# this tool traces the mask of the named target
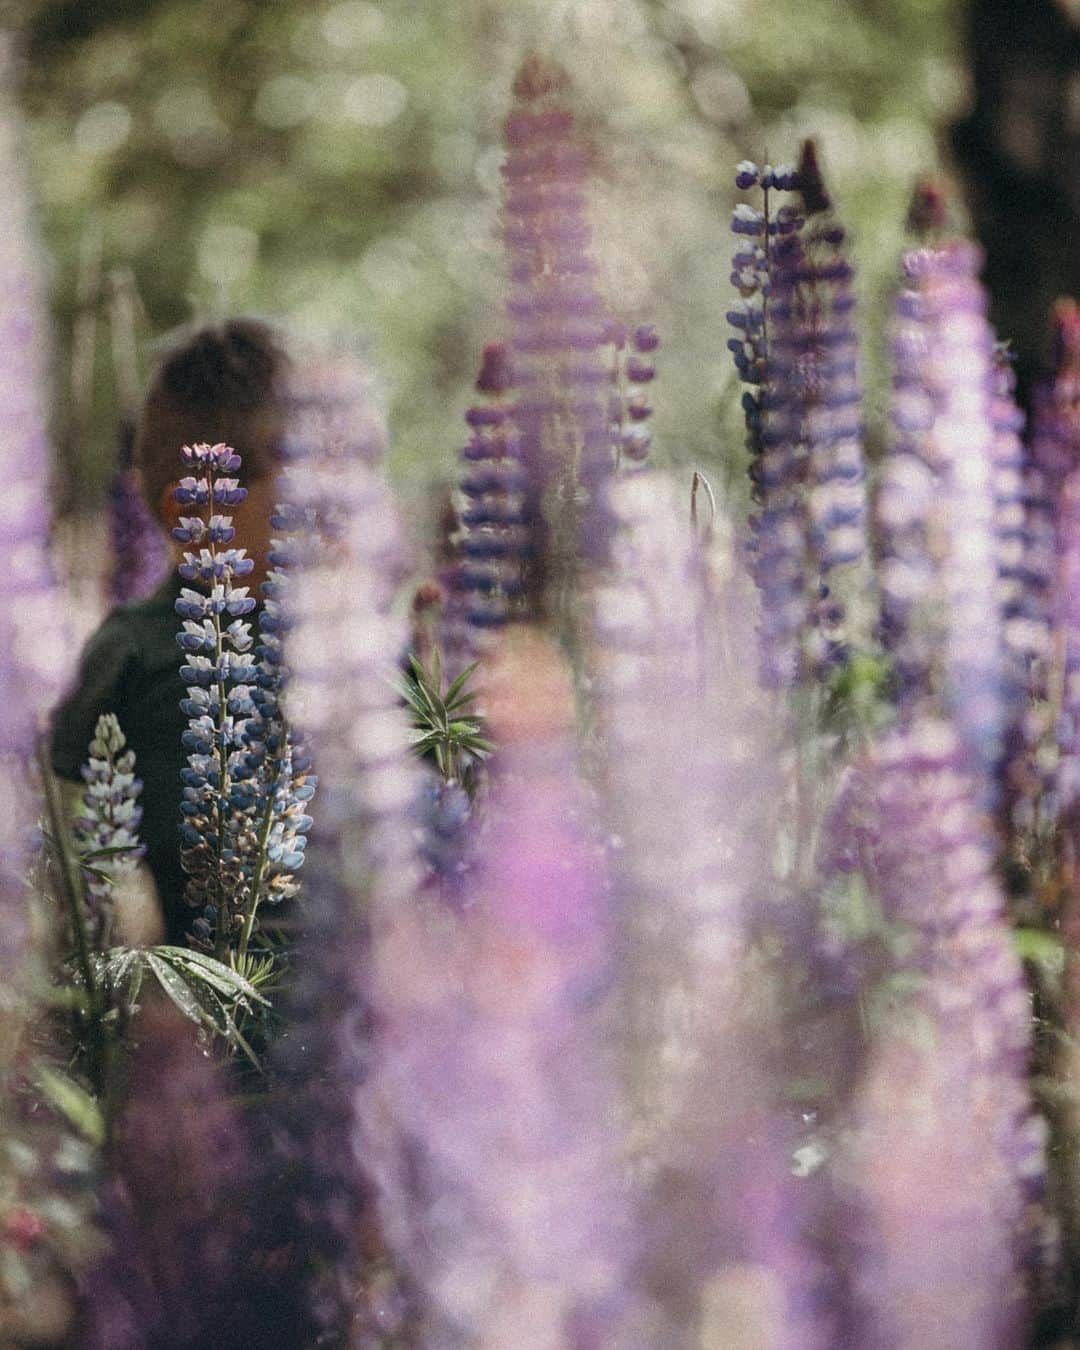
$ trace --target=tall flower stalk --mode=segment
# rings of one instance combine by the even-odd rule
[[[526,618],[537,602],[531,573],[536,564],[534,532],[529,523],[529,475],[521,456],[522,440],[514,421],[515,408],[508,397],[513,381],[509,354],[504,344],[488,344],[475,388],[485,399],[465,413],[472,434],[462,453],[462,473],[458,484],[463,503],[457,513],[458,528],[453,543],[457,560],[444,579],[446,588],[439,635],[440,646],[447,671],[453,678],[490,648],[492,635],[512,620]]]
[[[950,724],[921,715],[880,742],[871,753],[861,797],[843,807],[853,855],[887,916],[905,935],[896,960],[913,979],[906,1016],[894,1015],[873,1046],[879,1062],[866,1081],[852,1159],[861,1217],[850,1230],[860,1244],[858,1292],[866,1321],[861,1344],[880,1345],[1016,1345],[1024,1316],[1024,1278],[1039,1247],[1045,1185],[1044,1122],[1033,1112],[1026,1077],[1032,1045],[1030,1000],[1004,917],[1004,901],[993,872],[995,846],[979,810],[978,787],[962,744]],[[894,1123],[900,1113],[903,1139]]]
[[[542,608],[544,597],[566,625],[579,552],[602,551],[603,487],[615,466],[608,407],[612,374],[600,356],[606,333],[603,305],[595,283],[595,266],[589,251],[591,234],[586,214],[587,162],[564,97],[566,80],[560,68],[531,55],[523,63],[514,82],[515,107],[506,123],[504,233],[512,288],[507,308],[511,331],[510,349],[517,399],[514,418],[520,435],[520,457],[527,473],[523,519],[537,540],[537,558],[546,560],[549,575],[537,564],[532,569],[533,589]],[[551,534],[540,533],[543,520]]]
[[[193,931],[221,958],[234,942],[251,899],[242,887],[248,796],[242,785],[249,774],[244,737],[245,722],[254,712],[250,686],[257,673],[252,661],[250,625],[241,617],[253,611],[256,601],[237,580],[250,574],[254,565],[243,549],[228,547],[235,535],[230,518],[214,511],[243,501],[247,494],[232,475],[240,468],[241,458],[227,445],[183,447],[183,462],[199,474],[183,477],[174,492],[179,505],[207,509],[208,521],[200,515],[182,517],[172,534],[188,547],[179,568],[181,577],[201,588],[184,587],[175,607],[184,624],[176,639],[187,658],[179,671],[189,693],[181,706],[191,721],[182,741],[190,756],[183,777],[181,860],[189,878],[185,898],[198,912]]]
[[[737,335],[728,342],[741,378],[752,387],[744,397],[754,490],[761,509],[751,522],[753,571],[762,597],[762,673],[767,686],[792,687],[807,668],[822,674],[844,650],[844,611],[826,583],[834,569],[864,557],[866,511],[852,267],[845,257],[846,236],[824,187],[813,141],[805,142],[798,169],[760,169],[748,161],[737,167],[737,187],[762,189],[762,210],[741,203],[735,210],[732,228],[740,242],[733,259],[732,279],[742,300],[727,316]],[[775,191],[795,189],[799,201],[773,206]]]
[[[537,1347],[568,1342],[616,1343],[628,1306],[629,1198],[618,1156],[621,1114],[610,1055],[599,1035],[609,976],[608,901],[601,856],[591,836],[587,806],[573,780],[569,685],[561,659],[546,642],[525,630],[509,641],[489,678],[488,699],[498,745],[483,856],[477,861],[466,906],[451,910],[434,897],[373,909],[373,999],[377,1014],[369,1082],[364,1087],[370,1145],[388,1241],[420,1292],[421,1344]]]
[[[206,1058],[189,1023],[167,1004],[143,1013],[108,1151],[108,1177],[103,1188],[102,1209],[111,1248],[86,1283],[79,1343],[91,1350],[169,1350],[211,1343],[225,1350],[239,1350],[250,1343],[244,1279],[257,1236],[250,1229],[250,1156],[241,1121],[226,1095],[220,1068]]]
[[[896,374],[893,414],[895,437],[884,471],[876,509],[885,559],[881,568],[883,638],[896,663],[898,701],[905,716],[932,699],[955,718],[962,744],[988,800],[993,799],[1003,750],[1005,662],[999,604],[997,502],[995,498],[994,340],[985,316],[986,298],[977,276],[981,260],[977,249],[959,240],[909,252],[904,259],[906,286],[897,299],[894,338]]]
[[[83,814],[74,821],[74,838],[84,866],[90,940],[96,950],[103,950],[109,943],[115,886],[123,877],[130,876],[145,850],[137,838],[142,811],[137,802],[143,783],[134,775],[135,760],[114,714],[106,714],[99,718],[89,750],[89,759],[82,772],[87,787],[82,802]]]
[[[643,466],[648,460],[653,438],[648,428],[654,410],[649,402],[647,387],[656,377],[655,353],[660,345],[660,336],[651,324],[640,324],[632,329],[624,322],[611,320],[605,327],[606,344],[611,350],[613,392],[610,403],[610,429],[616,469],[631,470]]]
[[[624,1071],[633,1088],[638,1140],[653,1179],[642,1198],[642,1258],[647,1286],[660,1289],[656,1344],[691,1346],[706,1325],[711,1344],[736,1336],[733,1304],[741,1279],[745,1334],[763,1344],[812,1346],[830,1345],[832,1307],[819,1288],[819,1258],[803,1235],[809,1189],[788,1174],[795,1137],[771,1043],[779,1032],[779,1010],[747,976],[768,897],[777,891],[767,802],[779,791],[763,729],[767,724],[751,674],[729,639],[744,630],[747,605],[722,547],[710,558],[692,532],[674,486],[656,474],[640,474],[616,486],[610,499],[617,527],[609,575],[593,597],[609,813],[619,844],[612,857],[619,903]],[[682,848],[668,848],[670,820],[681,821]]]
[[[13,55],[10,37],[0,33],[0,166],[6,187],[0,207],[0,338],[6,356],[0,374],[0,460],[5,488],[0,497],[0,532],[8,561],[5,600],[0,617],[0,979],[10,987],[23,955],[27,931],[27,897],[24,880],[27,835],[33,818],[33,795],[27,792],[27,765],[47,711],[57,700],[68,671],[70,646],[49,554],[49,521],[45,489],[51,474],[47,438],[46,319],[25,170],[26,156],[11,90]]]
[[[275,1048],[272,1059],[280,1090],[271,1096],[264,1122],[267,1227],[283,1236],[284,1265],[269,1285],[275,1332],[376,1345],[379,1326],[390,1332],[397,1285],[380,1253],[361,1096],[371,1066],[369,969],[372,920],[380,896],[389,909],[409,903],[421,875],[416,836],[420,782],[395,684],[406,641],[405,625],[389,608],[402,574],[403,547],[388,489],[355,439],[334,434],[334,403],[324,408],[317,389],[299,371],[288,438],[292,460],[283,487],[285,512],[298,527],[291,546],[300,563],[275,601],[284,662],[293,670],[283,696],[288,718],[309,745],[320,777],[320,809],[313,830],[304,920],[295,953],[295,975],[283,1009],[291,1031]],[[367,382],[356,381],[368,394],[354,410],[375,443],[382,434]]]

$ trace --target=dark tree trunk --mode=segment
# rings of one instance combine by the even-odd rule
[[[969,116],[953,128],[953,146],[966,180],[976,230],[987,251],[986,279],[992,295],[992,316],[1001,336],[1014,340],[1022,400],[1045,364],[1050,305],[1060,294],[1080,295],[1080,3],[1076,0],[968,0],[968,45],[974,84],[974,106]]]

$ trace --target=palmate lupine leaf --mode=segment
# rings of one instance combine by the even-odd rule
[[[494,744],[483,735],[484,719],[481,714],[465,711],[476,698],[476,692],[468,689],[467,684],[478,666],[475,662],[460,673],[445,692],[441,691],[443,673],[441,659],[436,648],[429,672],[415,656],[411,656],[409,673],[399,686],[399,692],[413,714],[414,726],[409,735],[413,752],[419,756],[431,755],[445,780],[454,781],[467,774],[471,761],[483,761],[494,751]]]
[[[270,1006],[253,979],[206,954],[192,949],[162,945],[148,948],[117,947],[94,957],[94,970],[97,986],[108,990],[113,1008],[131,1015],[136,1009],[146,975],[151,975],[172,1003],[190,1020],[238,1048],[258,1067],[254,1054],[238,1026],[239,1017]],[[255,968],[256,980],[264,983],[271,964],[261,960]]]

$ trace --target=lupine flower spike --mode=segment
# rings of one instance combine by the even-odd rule
[[[1029,537],[1026,557],[1036,599],[1043,601],[1035,615],[1062,637],[1058,644],[1068,650],[1070,626],[1074,618],[1071,593],[1062,581],[1075,545],[1075,516],[1066,487],[1080,464],[1080,308],[1074,300],[1059,300],[1053,311],[1050,373],[1034,391],[1028,486]],[[1036,771],[1032,774],[1042,788],[1042,805],[1051,816],[1057,810],[1071,811],[1076,803],[1080,774],[1076,767],[1075,703],[1069,697],[1070,659],[1066,653],[1065,692],[1062,726],[1053,726],[1055,664],[1051,649],[1034,669],[1032,691],[1040,701],[1029,717],[1028,749]],[[1062,758],[1060,771],[1055,775],[1047,742],[1058,733]]]
[[[794,205],[775,207],[773,192],[798,186],[794,167],[758,166],[746,160],[736,168],[736,184],[741,190],[762,189],[762,209],[740,202],[734,209],[731,229],[738,239],[732,262],[732,280],[742,299],[726,315],[736,334],[727,341],[741,381],[750,386],[743,396],[754,498],[760,509],[750,521],[752,570],[761,596],[761,662],[763,682],[770,687],[792,687],[802,674],[801,638],[809,622],[810,608],[806,576],[806,535],[801,488],[803,466],[779,433],[768,425],[772,402],[766,308],[771,289],[771,257],[774,240],[787,239],[805,223]]]
[[[741,203],[735,210],[732,227],[740,242],[733,258],[732,280],[742,300],[727,316],[737,335],[728,341],[741,379],[751,387],[743,396],[755,497],[761,508],[751,523],[753,569],[762,599],[762,672],[766,685],[786,688],[799,680],[809,655],[811,668],[823,672],[843,649],[843,610],[831,595],[826,578],[836,566],[857,562],[865,552],[865,502],[852,270],[844,255],[845,231],[833,215],[811,140],[806,142],[798,169],[759,169],[748,161],[736,168],[737,187],[763,189],[762,211]],[[772,194],[779,189],[799,191],[802,202],[772,207]]]
[[[896,368],[893,408],[894,439],[883,473],[877,508],[885,562],[881,566],[882,636],[895,661],[899,706],[906,715],[929,698],[941,699],[954,717],[973,770],[980,776],[987,802],[995,795],[1004,739],[1004,660],[999,609],[998,506],[995,493],[994,340],[985,316],[986,298],[977,276],[981,260],[978,250],[960,240],[909,252],[904,261],[906,285],[897,300],[893,345]]]
[[[458,530],[453,543],[458,560],[446,579],[447,588],[439,637],[445,668],[452,679],[490,648],[493,635],[511,620],[525,618],[536,601],[536,586],[529,575],[535,559],[534,532],[529,519],[529,477],[521,457],[521,437],[513,421],[514,407],[507,397],[514,381],[508,352],[504,344],[489,344],[485,349],[476,388],[486,398],[465,413],[472,434],[462,453],[461,505],[458,511]]]
[[[605,337],[612,353],[611,437],[614,450],[616,469],[634,470],[644,465],[648,460],[653,438],[647,425],[654,411],[648,400],[647,386],[656,378],[655,352],[660,347],[660,338],[652,324],[640,324],[633,328],[620,320],[609,320],[605,327]]]
[[[745,980],[754,926],[770,887],[772,845],[764,804],[777,791],[763,729],[769,724],[750,669],[726,644],[730,633],[743,632],[750,597],[717,575],[687,527],[684,502],[670,482],[650,472],[617,484],[611,495],[617,527],[609,576],[594,595],[598,672],[611,812],[618,845],[612,854],[619,905],[626,1077],[633,1087],[637,1136],[651,1175],[639,1224],[647,1286],[662,1290],[657,1314],[666,1320],[646,1343],[683,1344],[691,1325],[708,1326],[701,1343],[721,1345],[738,1338],[725,1296],[744,1280],[740,1310],[753,1343],[815,1347],[831,1345],[828,1303],[817,1296],[818,1259],[800,1235],[803,1199],[790,1173],[791,1129],[777,1100],[767,1045],[777,1033],[775,1002],[766,1007]],[[672,818],[685,822],[684,846],[675,854],[664,845]]]
[[[904,968],[920,977],[913,990],[913,1019],[894,1018],[873,1048],[880,1059],[866,1083],[854,1156],[863,1218],[851,1228],[858,1244],[858,1295],[869,1316],[859,1344],[975,1347],[1017,1344],[1022,1314],[1022,1276],[1042,1251],[1045,1125],[1032,1109],[1026,1078],[1031,1048],[1031,1005],[1004,918],[1003,898],[993,874],[995,845],[981,817],[967,755],[950,725],[921,715],[876,746],[866,767],[865,794],[847,799],[830,833],[836,838],[849,831],[851,855],[891,920],[903,926],[908,938]]]
[[[243,501],[247,494],[234,476],[242,460],[228,445],[183,447],[183,462],[196,473],[182,478],[174,492],[179,505],[204,509],[209,516],[183,516],[173,536],[187,547],[179,570],[182,578],[200,588],[184,587],[175,607],[183,622],[177,640],[187,659],[179,671],[189,693],[181,706],[191,721],[183,737],[189,764],[182,774],[181,861],[189,877],[185,895],[196,912],[193,933],[220,958],[232,943],[245,913],[244,860],[248,847],[250,796],[244,785],[251,773],[244,734],[246,721],[255,713],[250,687],[256,676],[249,623],[243,618],[255,608],[255,599],[236,581],[252,572],[253,564],[243,549],[228,547],[235,535],[230,518],[217,512]]]
[[[89,760],[82,770],[86,786],[83,802],[83,814],[74,821],[75,841],[86,869],[84,888],[89,911],[88,937],[95,948],[100,950],[108,945],[111,922],[111,905],[117,884],[132,872],[145,851],[137,836],[143,809],[136,802],[143,786],[135,774],[134,752],[125,748],[126,740],[114,714],[104,714],[99,718],[89,750]]]
[[[489,806],[490,829],[464,911],[432,903],[379,905],[373,915],[374,1001],[380,1011],[365,1097],[388,1240],[421,1294],[422,1344],[532,1347],[616,1342],[627,1307],[630,1241],[626,1176],[616,1160],[621,1114],[610,1052],[599,1038],[608,974],[608,904],[601,857],[573,776],[570,687],[561,659],[546,641],[526,628],[507,641],[488,680],[488,701],[499,748]]]
[[[0,201],[0,343],[5,354],[0,373],[0,469],[5,487],[0,497],[0,534],[7,560],[4,603],[0,610],[0,953],[0,983],[9,981],[21,956],[26,927],[25,850],[33,808],[25,788],[25,762],[42,727],[44,712],[55,704],[68,670],[66,627],[48,552],[49,524],[45,489],[50,473],[46,427],[46,323],[25,174],[26,156],[10,91],[12,54],[7,34],[0,34],[0,171],[6,186]]]
[[[1008,830],[1021,803],[1030,804],[1037,776],[1033,773],[1033,733],[1036,723],[1029,701],[1036,687],[1035,670],[1042,668],[1050,652],[1050,618],[1048,610],[1052,562],[1052,543],[1046,536],[1047,517],[1037,522],[1032,490],[1036,487],[1030,455],[1023,442],[1024,416],[1015,403],[1016,380],[1011,355],[1005,344],[996,344],[991,376],[996,549],[1003,656],[1003,727],[1002,818]]]
[[[360,448],[342,436],[321,442],[312,432],[325,422],[316,391],[296,400],[298,422],[288,432],[293,459],[284,489],[289,517],[309,522],[311,539],[297,538],[301,564],[279,596],[284,660],[293,672],[284,698],[290,721],[310,743],[320,774],[320,809],[315,823],[304,932],[295,955],[297,972],[284,1009],[292,1029],[274,1051],[274,1065],[285,1089],[272,1103],[265,1118],[267,1225],[288,1243],[283,1273],[268,1294],[279,1314],[270,1334],[343,1338],[373,1349],[404,1312],[393,1273],[378,1257],[379,1241],[363,1140],[360,1092],[368,1070],[368,918],[376,897],[385,894],[388,907],[408,904],[421,876],[416,839],[421,776],[408,751],[407,729],[394,685],[405,642],[405,625],[389,612],[404,554],[388,489]],[[383,432],[366,383],[367,394],[354,412],[380,445]]]
[[[537,518],[546,510],[553,534],[551,550],[543,550],[556,568],[573,568],[583,529],[588,544],[600,545],[591,528],[590,511],[602,511],[602,487],[614,467],[608,409],[611,375],[599,352],[605,337],[602,306],[595,284],[586,211],[586,156],[573,131],[573,117],[564,104],[565,75],[555,66],[532,55],[522,64],[514,84],[516,106],[506,123],[504,237],[508,253],[511,287],[508,311],[511,327],[510,353],[518,395],[515,418],[520,435],[520,455],[528,476],[525,521],[535,531]],[[558,505],[546,498],[556,492]],[[545,580],[536,572],[537,587]]]

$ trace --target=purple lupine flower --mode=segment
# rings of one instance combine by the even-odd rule
[[[926,369],[927,385],[938,406],[932,438],[943,472],[943,494],[950,540],[943,569],[944,595],[948,616],[945,656],[948,704],[963,746],[983,775],[996,775],[1002,751],[1003,715],[1003,668],[1002,623],[999,611],[993,459],[992,386],[993,334],[986,319],[987,297],[977,278],[982,256],[971,247],[950,250],[950,266],[935,270],[927,280],[926,295],[936,317],[933,355]]]
[[[1062,807],[1074,814],[1080,798],[1080,467],[1065,479],[1058,497],[1057,510],[1060,553],[1056,591],[1057,605],[1056,619],[1064,640],[1064,675],[1060,723],[1057,729],[1062,759],[1058,780]]]
[[[231,1350],[249,1345],[250,1310],[242,1293],[257,1249],[250,1200],[250,1149],[218,1068],[202,1052],[189,1022],[175,1010],[155,1006],[141,1012],[124,1096],[113,1122],[102,1208],[112,1248],[84,1285],[84,1319],[78,1342],[89,1350],[172,1350],[209,1344]]]
[[[914,189],[908,210],[906,224],[908,231],[925,244],[939,242],[949,225],[949,194],[943,183],[933,176],[926,176],[919,180]]]
[[[607,1344],[627,1317],[630,1244],[627,1182],[618,1152],[624,1129],[610,1052],[601,1035],[609,978],[609,916],[603,859],[574,770],[570,686],[560,658],[544,640],[523,629],[506,643],[488,685],[488,706],[500,747],[488,808],[488,830],[466,908],[455,910],[431,900],[377,905],[372,912],[373,1005],[376,1013],[369,1078],[364,1088],[368,1156],[373,1160],[388,1241],[420,1293],[423,1344],[469,1343],[529,1347],[567,1343]]]
[[[528,475],[525,516],[529,528],[544,511],[550,491],[561,493],[560,512],[569,523],[569,537],[554,566],[572,567],[579,523],[589,549],[602,548],[602,489],[613,468],[613,450],[607,413],[610,373],[599,356],[604,336],[604,312],[595,284],[586,207],[587,166],[584,152],[574,135],[572,114],[561,103],[566,79],[559,69],[532,54],[524,61],[513,84],[516,105],[506,123],[504,232],[512,288],[507,307],[511,330],[510,349],[518,395],[515,420],[520,436],[520,456]],[[574,520],[578,493],[583,494],[580,522]]]
[[[963,746],[989,792],[1000,762],[1004,724],[1002,623],[999,611],[994,464],[993,336],[985,316],[986,296],[977,278],[981,255],[972,245],[957,241],[934,249],[913,250],[904,257],[907,286],[897,299],[894,344],[896,371],[893,419],[896,434],[883,472],[877,512],[886,558],[881,569],[883,639],[895,657],[902,708],[909,708],[938,692],[955,719]]]
[[[256,1121],[258,1154],[263,1175],[259,1179],[258,1227],[272,1237],[282,1256],[267,1271],[255,1273],[253,1302],[260,1306],[267,1343],[306,1345],[341,1336],[348,1327],[357,1335],[359,1321],[375,1323],[379,1309],[366,1307],[360,1289],[371,1284],[379,1258],[373,1195],[355,1139],[357,1113],[355,1099],[366,1073],[370,1024],[366,978],[368,934],[354,895],[343,890],[341,860],[322,833],[306,878],[302,934],[296,952],[294,972],[281,1005],[288,1032],[277,1040],[272,1052],[275,1093]],[[395,1326],[384,1315],[381,1331],[391,1335]]]
[[[233,768],[233,806],[251,821],[256,843],[244,853],[244,882],[248,890],[245,924],[240,949],[244,952],[255,928],[258,904],[264,899],[274,906],[297,895],[299,888],[294,876],[305,860],[306,834],[313,821],[308,812],[318,782],[301,739],[287,723],[281,706],[290,674],[285,659],[283,639],[292,621],[287,591],[295,565],[312,543],[306,536],[304,514],[280,503],[271,518],[272,526],[284,536],[270,540],[269,570],[262,585],[263,605],[259,615],[259,641],[255,647],[255,674],[250,689],[252,714],[242,725],[241,736],[245,749]]]
[[[462,452],[462,473],[458,484],[463,501],[457,513],[458,528],[452,545],[457,558],[444,577],[445,598],[439,640],[445,668],[451,679],[489,650],[494,634],[512,619],[525,619],[538,601],[537,586],[531,575],[536,559],[536,531],[528,507],[529,476],[521,457],[521,437],[513,421],[515,409],[506,397],[514,381],[506,345],[495,343],[486,345],[476,388],[486,399],[466,412],[471,438]]]
[[[1019,802],[1029,798],[1033,784],[1030,697],[1034,689],[1033,674],[1036,664],[1045,661],[1050,651],[1049,576],[1050,549],[1040,546],[1039,535],[1047,520],[1037,521],[1033,497],[1033,470],[1022,438],[1024,416],[1015,403],[1016,381],[1010,354],[1004,344],[997,345],[993,364],[991,418],[994,433],[993,454],[997,564],[1004,662],[1003,681],[1004,728],[1003,808],[1006,821],[1014,816]]]
[[[122,850],[93,860],[95,871],[105,874],[106,879],[89,871],[85,872],[84,885],[89,916],[88,935],[93,946],[100,951],[108,946],[111,920],[111,905],[115,884],[133,872],[145,849],[139,842],[138,831],[143,809],[136,803],[143,785],[135,775],[134,751],[125,750],[126,739],[114,714],[103,714],[98,720],[89,749],[89,758],[81,773],[87,786],[82,801],[83,814],[73,821],[74,840],[82,858],[102,850]]]
[[[182,516],[172,535],[186,547],[179,570],[182,579],[201,588],[183,587],[175,608],[183,623],[176,639],[185,657],[179,672],[188,692],[180,705],[190,721],[182,742],[188,753],[188,765],[182,772],[181,863],[188,876],[185,897],[199,912],[193,924],[193,935],[221,956],[238,932],[251,897],[244,886],[250,799],[245,783],[252,775],[243,730],[255,710],[250,688],[256,677],[250,624],[243,618],[255,608],[255,599],[235,581],[250,574],[254,565],[244,549],[228,547],[235,536],[230,517],[214,512],[243,501],[247,495],[234,476],[242,460],[228,445],[182,447],[184,465],[198,472],[181,478],[173,493],[179,505],[205,510],[209,516]]]
[[[409,754],[407,727],[394,686],[406,634],[405,623],[389,611],[402,572],[399,530],[387,486],[360,454],[340,442],[324,454],[298,457],[287,478],[287,510],[313,523],[312,546],[280,598],[285,624],[283,657],[292,671],[284,699],[290,720],[309,743],[320,776],[320,811],[313,829],[305,924],[296,955],[297,974],[288,997],[291,1031],[274,1053],[285,1092],[270,1103],[265,1122],[268,1223],[294,1244],[280,1287],[272,1292],[283,1324],[325,1336],[349,1334],[367,1337],[394,1301],[364,1304],[357,1282],[374,1298],[391,1277],[362,1271],[376,1233],[358,1097],[371,1053],[366,1045],[368,910],[384,894],[388,905],[408,903],[420,877],[415,826],[421,773]],[[318,419],[317,400],[304,404],[303,417]]]
[[[856,1289],[866,1320],[858,1343],[870,1346],[1018,1346],[1023,1317],[1023,1277],[1038,1236],[1045,1179],[1044,1123],[1034,1114],[1026,1081],[1032,1034],[1030,999],[1012,943],[994,870],[995,845],[979,809],[977,784],[968,771],[970,761],[952,726],[920,715],[878,744],[864,769],[862,791],[846,801],[832,837],[850,834],[851,852],[888,920],[900,926],[906,940],[895,948],[898,972],[914,979],[907,1017],[893,1017],[872,1048],[879,1061],[866,1080],[848,1175],[854,1186]]]
[[[852,269],[844,254],[845,231],[834,215],[818,168],[814,142],[805,142],[798,170],[770,168],[754,174],[740,165],[736,182],[763,187],[763,211],[737,206],[733,226],[741,241],[733,259],[732,280],[742,299],[726,316],[737,333],[728,343],[741,379],[752,387],[743,395],[755,498],[761,508],[751,521],[753,573],[762,597],[762,672],[767,685],[785,687],[799,680],[807,642],[814,668],[824,671],[844,646],[843,607],[825,580],[835,567],[859,561],[865,551],[865,495]],[[770,189],[798,190],[800,203],[772,208]]]
[[[679,1343],[698,1318],[712,1319],[709,1343],[724,1344],[735,1335],[720,1311],[744,1279],[757,1343],[811,1347],[835,1344],[820,1260],[801,1230],[809,1211],[810,1190],[789,1174],[794,1138],[767,1048],[776,1033],[776,1007],[766,1008],[745,981],[754,926],[772,882],[772,846],[763,804],[776,795],[767,717],[746,662],[725,647],[729,633],[743,631],[749,598],[717,578],[686,525],[685,510],[668,480],[644,473],[614,486],[611,498],[617,526],[609,577],[595,595],[598,674],[611,814],[619,843],[613,854],[622,928],[618,949],[625,953],[624,1052],[631,1069],[635,1117],[655,1178],[645,1197],[643,1265],[672,1325],[657,1341]],[[670,821],[680,820],[680,848],[670,848]]]
[[[27,158],[11,90],[13,55],[7,34],[0,36],[0,168],[5,186],[0,207],[0,343],[5,354],[0,375],[0,472],[5,489],[0,494],[0,531],[5,557],[5,597],[0,620],[0,898],[0,982],[10,979],[21,956],[26,932],[26,894],[24,884],[27,838],[35,807],[26,787],[25,762],[70,669],[70,643],[48,552],[49,524],[46,487],[50,474],[47,434],[46,319],[26,177]]]
[[[749,386],[742,399],[751,462],[750,476],[759,510],[751,519],[749,547],[753,573],[761,594],[761,659],[763,680],[768,686],[787,687],[797,682],[801,667],[800,639],[810,618],[806,579],[806,534],[799,489],[804,470],[794,450],[785,451],[783,437],[768,423],[777,396],[769,384],[769,356],[766,302],[771,292],[771,264],[775,242],[789,249],[794,231],[804,223],[790,205],[773,213],[769,189],[775,188],[775,174],[769,165],[762,172],[746,161],[737,168],[736,183],[763,188],[762,210],[740,202],[733,210],[732,231],[740,240],[732,261],[732,281],[741,299],[726,316],[736,334],[727,341],[740,380]]]
[[[306,503],[304,520],[291,517],[281,528],[302,538],[337,529],[348,507],[337,510],[331,485],[317,503],[309,490],[291,491],[291,465],[304,475],[310,466],[323,460],[342,466],[346,475],[357,462],[376,470],[385,458],[387,432],[374,375],[368,363],[347,344],[336,344],[329,349],[315,348],[301,352],[288,372],[284,401],[286,412],[282,451],[286,467],[281,477],[282,509],[290,513],[300,510],[298,503]]]
[[[844,608],[826,581],[837,567],[858,562],[866,552],[866,506],[857,337],[854,321],[853,269],[845,255],[846,232],[834,213],[818,167],[814,141],[804,143],[796,180],[807,222],[770,243],[770,291],[766,306],[768,333],[765,435],[771,458],[790,465],[785,477],[805,475],[804,502],[806,540],[819,598],[814,607],[813,666],[820,671],[828,668],[844,646]]]
[[[112,605],[122,605],[149,595],[163,579],[169,568],[170,555],[165,534],[151,515],[139,486],[137,473],[131,466],[131,444],[135,429],[126,421],[121,428],[121,449],[117,466],[108,488],[107,503],[111,552],[108,580],[108,598]]]
[[[1034,391],[1030,435],[1030,450],[1025,479],[1028,532],[1023,562],[1036,625],[1066,633],[1072,620],[1068,592],[1061,587],[1061,569],[1072,546],[1071,525],[1062,518],[1066,484],[1080,462],[1080,306],[1069,300],[1061,300],[1054,306],[1050,372]],[[1037,802],[1051,815],[1062,806],[1057,789],[1063,785],[1067,794],[1074,792],[1074,772],[1067,758],[1062,760],[1062,775],[1056,775],[1052,762],[1041,750],[1047,739],[1060,729],[1052,726],[1053,639],[1031,668],[1030,692],[1033,697],[1025,721],[1025,752],[1019,766],[1027,816]],[[1065,746],[1069,755],[1072,747],[1069,713],[1065,711]],[[1065,784],[1055,783],[1055,777],[1064,777]]]
[[[660,338],[652,324],[640,324],[631,331],[628,325],[618,321],[609,321],[605,327],[605,341],[612,350],[612,383],[614,388],[610,402],[610,428],[616,467],[634,471],[647,462],[652,441],[647,422],[653,412],[645,387],[657,376],[653,354],[660,345]]]

